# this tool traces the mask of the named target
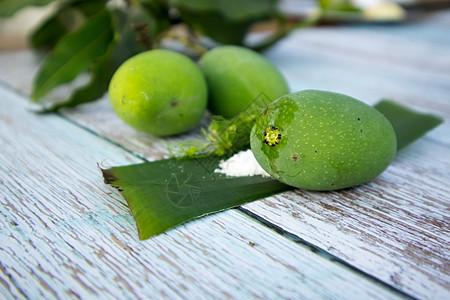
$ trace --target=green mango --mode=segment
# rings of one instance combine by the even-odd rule
[[[281,96],[288,93],[289,89],[286,81],[282,74],[273,64],[260,54],[252,50],[243,47],[227,45],[217,47],[203,55],[199,61],[199,65],[205,76],[208,86],[209,92],[208,109],[213,113],[228,118],[234,117],[242,111],[262,94],[267,97],[272,101]]]
[[[167,50],[158,49],[143,52],[130,58],[121,65],[112,77],[109,87],[109,97],[112,107],[117,115],[126,123],[138,130],[158,136],[165,136],[178,134],[192,129],[202,118],[206,112],[207,102],[207,86],[204,76],[196,64],[189,58],[181,54]]]
[[[268,106],[257,119],[251,133],[251,148],[257,161],[272,177],[286,184],[303,189],[324,191],[341,189],[359,185],[372,180],[380,174],[389,166],[396,154],[397,144],[395,132],[390,122],[378,111],[372,107],[354,98],[341,94],[331,92],[315,90],[305,90],[280,97]]]

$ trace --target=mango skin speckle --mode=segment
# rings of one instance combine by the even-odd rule
[[[348,96],[332,92],[313,90],[306,90],[283,96],[271,103],[267,109],[263,111],[255,123],[251,133],[251,148],[258,162],[264,170],[280,181],[289,185],[303,189],[324,191],[341,189],[359,185],[372,180],[380,174],[389,166],[396,154],[397,144],[395,132],[389,121],[378,111],[372,107],[358,100]],[[264,137],[271,126],[278,128],[282,135],[281,143],[271,147],[264,141]]]

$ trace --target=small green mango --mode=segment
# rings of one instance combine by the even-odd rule
[[[186,56],[169,50],[157,49],[140,53],[126,60],[117,70],[111,80],[109,87],[109,99],[115,113],[126,123],[138,130],[158,136],[165,136],[183,133],[193,128],[203,118],[207,105],[207,86],[204,76],[196,64]]]
[[[199,66],[205,76],[208,86],[209,91],[208,108],[212,113],[228,118],[234,117],[252,102],[256,100],[259,95],[263,93],[272,101],[281,96],[288,93],[289,89],[286,80],[277,68],[269,61],[258,53],[247,48],[227,45],[217,47],[203,55],[199,61]]]
[[[341,189],[362,184],[373,179],[384,171],[391,163],[396,153],[397,144],[395,132],[391,124],[380,112],[368,105],[349,96],[325,91],[311,90],[305,90],[280,97],[266,108],[257,119],[251,133],[251,148],[258,163],[274,178],[289,185],[303,189],[324,191]]]

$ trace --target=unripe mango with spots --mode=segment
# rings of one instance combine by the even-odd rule
[[[286,81],[282,74],[273,64],[260,54],[247,48],[236,46],[227,45],[217,47],[203,55],[199,61],[199,65],[204,74],[208,84],[209,92],[208,108],[212,113],[228,118],[234,117],[262,94],[267,97],[272,101],[281,96],[288,93],[289,89]]]
[[[280,181],[289,185],[304,189],[325,191],[346,188],[362,184],[373,179],[383,172],[391,163],[396,153],[397,146],[395,133],[391,124],[380,112],[368,105],[351,97],[336,93],[314,90],[306,90],[282,96],[272,103],[261,114],[255,123],[251,133],[251,148],[258,162],[264,170]]]
[[[203,117],[207,107],[207,88],[205,78],[196,64],[184,55],[170,51],[158,49],[143,52],[125,61],[117,70],[111,80],[109,88],[109,96],[112,107],[118,116],[125,122],[136,129],[158,136],[175,135],[192,129]]]

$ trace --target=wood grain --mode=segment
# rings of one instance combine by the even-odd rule
[[[417,156],[401,153],[392,166],[383,174],[372,182],[356,188],[327,193],[321,193],[298,190],[249,204],[245,208],[279,226],[289,232],[293,233],[343,259],[359,268],[420,298],[443,299],[449,295],[450,269],[449,258],[450,248],[449,238],[450,223],[448,197],[450,190],[442,188],[448,184],[450,165],[446,163],[442,169],[427,170],[420,167],[421,179],[417,179],[417,165],[421,163],[427,165],[422,156]]]
[[[441,299],[450,297],[450,133],[450,102],[448,96],[450,92],[450,39],[447,29],[425,26],[398,26],[388,30],[370,27],[329,29],[325,28],[299,32],[267,53],[268,57],[283,70],[291,84],[298,85],[299,89],[310,87],[335,90],[352,95],[369,103],[374,103],[379,99],[387,97],[422,111],[436,113],[447,121],[422,139],[400,153],[389,169],[373,182],[356,188],[329,193],[317,193],[299,190],[247,205],[246,209],[342,258],[369,273],[374,275],[419,298]],[[300,58],[299,65],[306,64],[306,70],[291,66],[296,57]]]
[[[103,183],[97,163],[116,165],[135,163],[141,161],[123,149],[56,115],[39,116],[26,111],[24,98],[0,85],[0,97],[3,106],[9,109],[0,111],[0,251],[0,296],[5,299],[73,299],[146,299],[161,298],[170,299],[283,298],[322,299],[354,297],[368,299],[396,299],[402,296],[376,281],[313,251],[307,246],[295,243],[236,210],[232,210],[195,221],[144,242],[138,240],[135,224],[123,198],[113,189]]]
[[[264,54],[281,69],[287,78],[292,90],[315,88],[345,93],[371,104],[382,98],[390,98],[419,110],[440,115],[446,122],[400,153],[390,168],[373,182],[347,190],[325,193],[319,193],[298,190],[245,205],[246,210],[328,252],[369,274],[416,297],[424,299],[444,299],[450,297],[450,184],[450,100],[450,37],[448,33],[448,23],[431,19],[420,23],[401,25],[394,27],[359,26],[331,28],[320,28],[298,31]],[[63,115],[96,134],[150,160],[159,159],[167,155],[164,143],[187,137],[164,140],[137,132],[123,124],[113,113],[105,97],[100,101],[64,111]],[[30,79],[37,66],[29,52],[0,54],[0,78],[24,94],[29,93]],[[439,13],[439,19],[450,15],[448,11]],[[267,245],[277,245],[278,241],[267,239]],[[207,221],[188,223],[188,228]],[[248,277],[252,267],[246,267]],[[241,219],[231,221],[240,224]],[[220,251],[228,251],[224,245]]]

